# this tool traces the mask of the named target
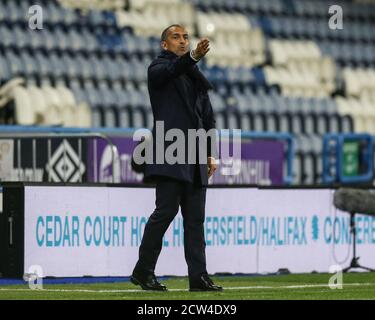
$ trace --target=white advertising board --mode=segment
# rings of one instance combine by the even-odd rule
[[[333,189],[267,189],[233,188],[208,188],[207,195],[205,229],[207,265],[208,272],[255,273],[275,272],[280,268],[287,268],[292,272],[298,273],[315,271],[327,272],[332,265],[348,266],[351,258],[351,244],[349,214],[337,211],[332,205]],[[154,209],[155,193],[154,189],[145,188],[41,186],[26,186],[25,191],[25,272],[32,266],[38,265],[42,268],[44,276],[68,277],[87,276],[129,276],[138,258],[138,251],[145,223]],[[182,218],[180,212],[170,226],[164,238],[163,247],[156,269],[156,275],[187,275],[187,267],[184,259]],[[357,215],[358,254],[362,264],[375,267],[375,217]]]

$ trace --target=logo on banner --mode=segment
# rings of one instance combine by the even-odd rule
[[[312,219],[312,239],[315,241],[319,240],[319,220],[318,216],[314,215]]]
[[[63,181],[70,182],[79,182],[82,176],[85,171],[85,165],[79,157],[68,141],[64,139],[52,156],[50,160],[46,165],[46,169],[51,178],[53,182],[59,182]]]
[[[104,150],[101,158],[100,165],[100,174],[99,181],[102,182],[112,182],[114,177],[114,182],[120,182],[121,178],[120,162],[119,159],[114,159],[114,167],[112,166],[113,162],[113,156],[110,145],[109,147],[108,145]]]

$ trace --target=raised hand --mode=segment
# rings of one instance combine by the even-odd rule
[[[193,50],[193,57],[198,60],[204,57],[210,49],[209,44],[210,44],[208,39],[206,38],[204,38],[199,41],[195,50]]]

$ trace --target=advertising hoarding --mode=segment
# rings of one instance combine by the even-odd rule
[[[351,258],[351,241],[348,214],[337,210],[332,206],[333,190],[325,189],[279,189],[233,188],[209,188],[207,194],[205,229],[207,264],[209,272],[254,273],[276,272],[279,268],[286,268],[295,273],[318,271],[327,272],[332,265],[348,266]],[[25,265],[25,272],[31,265],[40,265],[45,276],[129,276],[137,260],[139,247],[146,222],[154,208],[155,190],[150,188],[25,186]],[[182,217],[179,213],[170,226],[163,240],[163,247],[156,270],[158,275],[187,275],[187,268],[184,258]],[[357,215],[357,226],[358,254],[363,265],[375,266],[375,217]]]

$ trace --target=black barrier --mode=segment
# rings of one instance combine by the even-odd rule
[[[7,185],[7,187],[3,189],[3,211],[0,215],[0,273],[2,277],[16,278],[20,278],[23,276],[24,254],[24,191],[23,185],[18,183],[13,185],[11,184]]]

